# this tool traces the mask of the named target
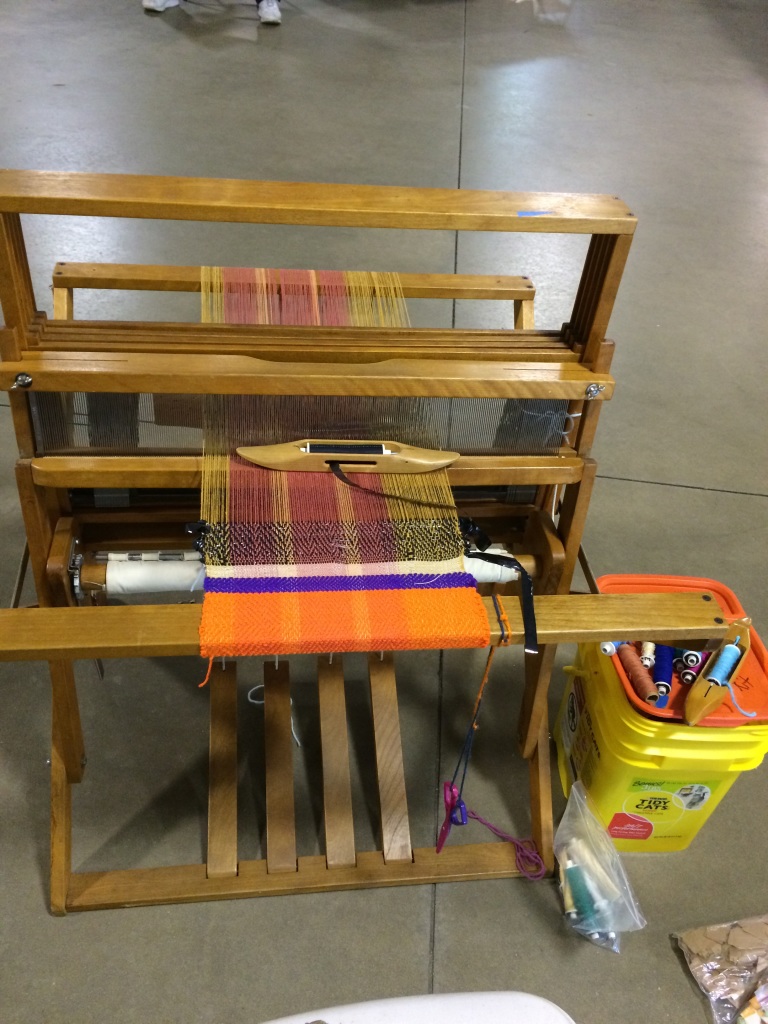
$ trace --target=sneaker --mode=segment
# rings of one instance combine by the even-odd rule
[[[157,12],[162,12],[173,7],[179,6],[179,0],[142,0],[142,5],[145,10]]]
[[[261,0],[258,4],[258,13],[261,22],[265,24],[272,24],[276,25],[281,23],[281,9],[278,0]]]

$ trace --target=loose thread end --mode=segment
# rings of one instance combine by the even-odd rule
[[[209,659],[207,672],[202,682],[198,684],[198,688],[203,688],[209,681],[211,675],[214,659],[212,655]]]

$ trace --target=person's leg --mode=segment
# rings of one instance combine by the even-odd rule
[[[281,13],[279,0],[259,0],[258,5],[258,10],[260,21],[264,24],[281,24]]]

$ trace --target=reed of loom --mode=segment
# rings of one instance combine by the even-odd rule
[[[589,455],[603,400],[612,397],[612,343],[604,337],[636,223],[631,211],[615,197],[256,182],[0,170],[0,294],[6,327],[0,333],[0,386],[9,391],[19,453],[16,473],[39,609],[0,612],[0,659],[49,659],[52,679],[51,908],[55,914],[74,909],[516,875],[507,845],[492,843],[433,850],[411,849],[392,658],[372,656],[369,667],[381,804],[381,851],[354,850],[341,658],[319,663],[326,854],[297,860],[292,790],[288,662],[265,664],[267,744],[267,853],[262,861],[240,861],[237,852],[235,670],[216,666],[211,681],[210,786],[207,863],[159,869],[82,874],[71,866],[71,787],[83,778],[85,758],[73,669],[73,659],[195,654],[200,610],[194,606],[67,607],[74,604],[67,568],[75,540],[81,553],[104,547],[179,546],[190,507],[181,491],[200,488],[200,456],[132,451],[133,438],[91,438],[93,452],[42,454],[30,397],[68,423],[84,391],[96,410],[116,393],[141,412],[144,395],[182,397],[186,409],[209,394],[259,396],[268,402],[295,395],[320,403],[330,398],[564,400],[579,417],[567,444],[549,455],[463,453],[448,472],[451,485],[535,487],[532,503],[476,508],[512,539],[518,516],[527,522],[522,537],[538,549],[528,563],[538,573],[540,654],[528,660],[519,731],[520,751],[530,764],[533,836],[549,868],[553,865],[546,695],[556,643],[628,634],[639,639],[716,638],[722,634],[707,606],[689,595],[568,597],[596,467]],[[21,214],[429,230],[582,234],[591,237],[570,319],[558,332],[533,329],[530,314],[532,285],[523,277],[430,274],[400,274],[404,297],[495,299],[516,304],[512,330],[476,330],[88,321],[74,320],[73,295],[80,288],[199,291],[200,268],[59,263],[54,270],[54,319],[37,312],[21,225]],[[71,492],[90,488],[171,490],[177,503],[147,510],[72,509]],[[515,599],[507,599],[513,643],[523,640]],[[501,637],[494,610],[486,600],[492,643]]]

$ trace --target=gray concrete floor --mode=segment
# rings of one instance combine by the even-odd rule
[[[730,586],[768,636],[766,588],[766,233],[768,162],[764,0],[576,0],[566,27],[537,24],[530,5],[501,0],[284,0],[284,26],[262,31],[249,3],[187,2],[161,16],[143,14],[138,0],[5,0],[0,21],[0,164],[8,167],[616,193],[633,205],[640,225],[609,333],[617,340],[617,395],[604,414],[587,548],[598,572],[645,571],[712,576]],[[43,665],[3,666],[0,728],[0,1020],[4,1022],[250,1022],[336,1003],[433,991],[520,988],[553,999],[582,1024],[704,1021],[704,1009],[669,941],[670,932],[768,910],[768,867],[764,839],[768,767],[744,774],[688,852],[625,859],[649,925],[615,957],[567,934],[552,882],[501,881],[107,912],[53,919],[46,911],[48,686]],[[198,860],[205,805],[205,700],[193,685],[200,667],[192,661],[137,666],[111,663],[103,683],[89,664],[79,668],[90,768],[75,802],[77,868]],[[407,239],[398,233],[175,226],[162,231],[153,223],[42,220],[30,226],[39,305],[50,309],[49,276],[55,259],[233,263],[530,273],[539,288],[537,323],[555,327],[568,312],[564,299],[576,248],[528,252],[498,237]],[[476,656],[424,654],[400,659],[411,801],[418,843],[431,841],[439,757],[448,764],[473,686]],[[520,766],[505,763],[504,723],[515,697],[497,692],[470,798],[523,834],[527,827]],[[23,536],[11,474],[14,452],[7,403],[3,398],[0,511],[6,547],[0,594],[7,601]],[[243,856],[258,856],[258,757],[243,743]],[[361,841],[368,836],[369,785],[358,779]],[[110,311],[141,317],[148,300],[125,295]],[[296,712],[308,733],[314,710],[299,680]],[[499,313],[481,306],[460,315],[481,324],[499,323]],[[194,317],[194,308],[173,297],[159,315]],[[258,711],[243,703],[243,730],[258,739]],[[304,818],[312,827],[317,811],[300,778]],[[84,298],[80,313],[98,317],[104,298]],[[363,670],[352,662],[349,693]],[[442,691],[442,729],[433,698]]]

